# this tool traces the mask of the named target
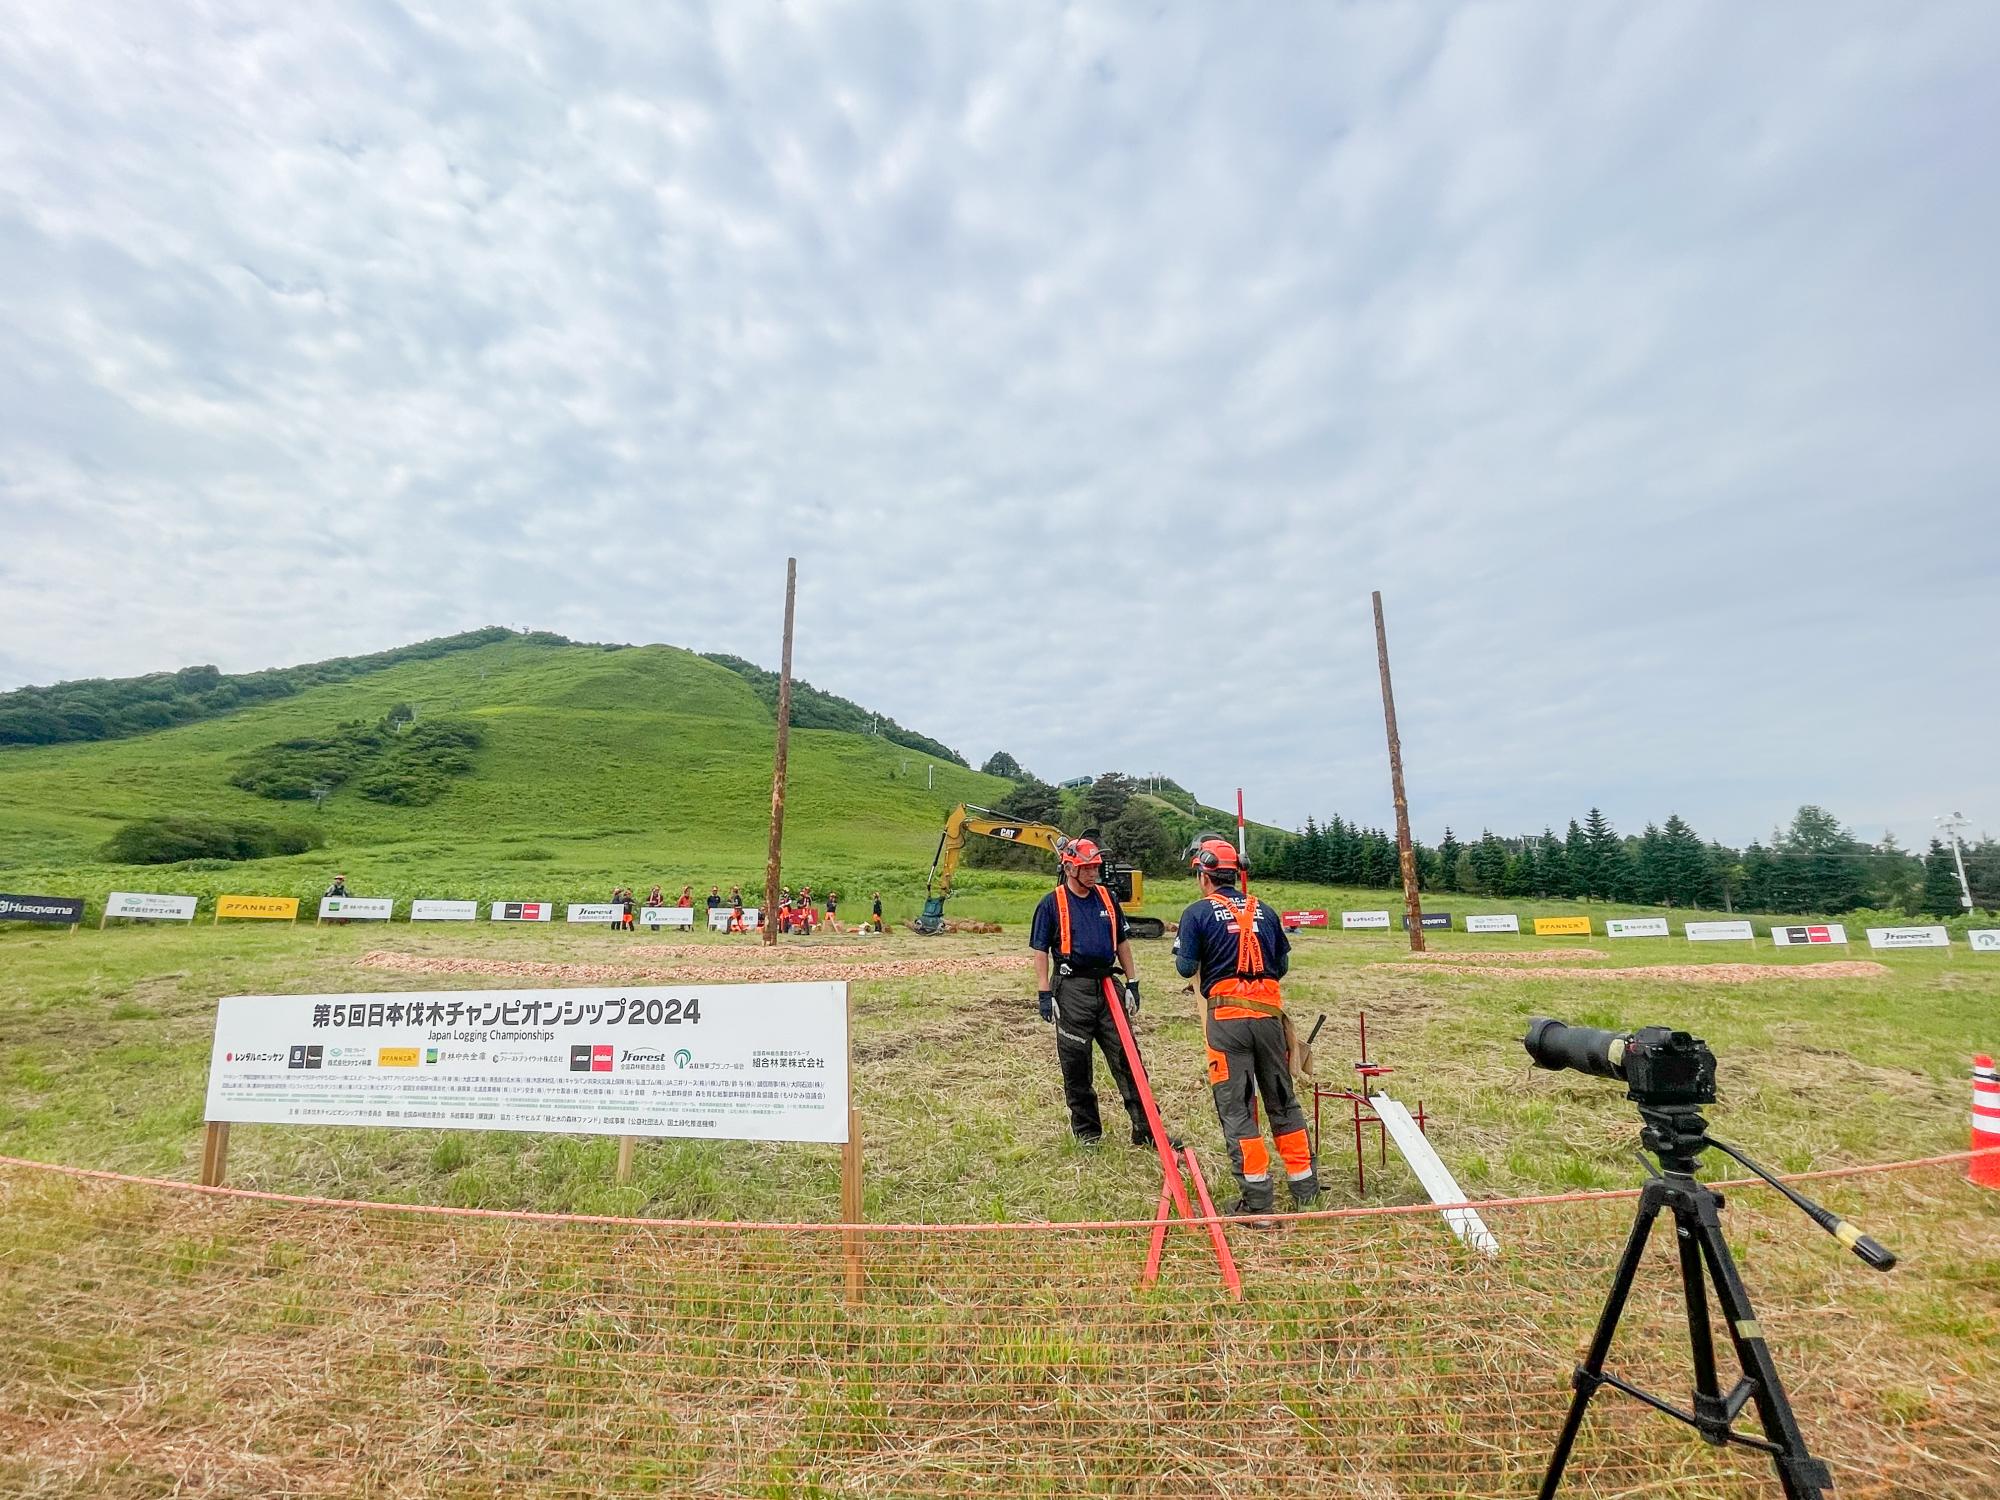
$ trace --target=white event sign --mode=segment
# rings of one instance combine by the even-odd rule
[[[1870,947],[1876,949],[1932,947],[1949,947],[1949,930],[1942,926],[1907,926],[1899,927],[1866,929]]]
[[[719,908],[709,910],[709,925],[711,930],[725,932],[729,931],[732,914],[732,908]],[[746,931],[757,927],[760,913],[758,908],[744,908],[741,913],[742,925]]]
[[[594,904],[570,903],[566,909],[566,920],[571,923],[609,923],[622,921],[624,912],[622,903],[602,903]]]
[[[1490,915],[1467,915],[1467,933],[1496,933],[1500,932],[1519,933],[1520,928],[1518,915]]]
[[[1606,935],[1611,938],[1650,937],[1670,936],[1667,918],[1662,917],[1648,917],[1644,918],[1606,919]]]
[[[336,918],[344,920],[391,920],[395,898],[325,897],[320,901],[318,915],[321,920]]]
[[[1753,925],[1747,920],[1724,921],[1688,922],[1684,924],[1684,934],[1689,941],[1755,941]]]
[[[104,916],[108,918],[124,918],[146,920],[175,920],[192,921],[195,915],[198,897],[147,893],[114,892],[107,896]]]
[[[638,915],[639,925],[646,927],[678,927],[693,928],[695,914],[693,908],[669,907],[648,907],[641,909]]]
[[[2000,953],[2000,929],[1970,929],[1967,935],[1972,949],[1977,952],[1989,952]]]
[[[1848,941],[1843,924],[1836,923],[1803,924],[1771,928],[1772,941],[1778,946],[1813,945],[1846,945]]]
[[[486,1129],[739,1140],[846,1142],[848,1135],[848,1005],[844,983],[809,983],[229,997],[218,1002],[206,1108],[209,1122]]]
[[[1342,911],[1341,918],[1343,929],[1388,929],[1390,924],[1388,911],[1358,912]]]
[[[410,913],[410,921],[475,921],[478,914],[478,902],[470,900],[454,900],[432,899],[428,900],[413,900]]]
[[[490,920],[497,921],[549,922],[552,918],[552,904],[547,902],[513,902],[493,901],[490,910]]]

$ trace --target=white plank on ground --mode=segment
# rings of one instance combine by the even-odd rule
[[[1435,1204],[1444,1205],[1464,1205],[1467,1197],[1407,1110],[1399,1101],[1378,1092],[1369,1100],[1400,1151]],[[1462,1241],[1490,1256],[1499,1254],[1499,1243],[1475,1209],[1467,1207],[1446,1207],[1442,1212],[1447,1224]]]

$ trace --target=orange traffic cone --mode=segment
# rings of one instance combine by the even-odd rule
[[[2000,1153],[2000,1074],[1991,1056],[1980,1054],[1973,1059],[1973,1097],[1971,1119],[1971,1150],[1985,1150]],[[1970,1165],[1969,1179],[1976,1184],[2000,1189],[2000,1154],[1991,1154],[1974,1158]]]

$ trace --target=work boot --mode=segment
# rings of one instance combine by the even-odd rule
[[[1140,1148],[1152,1148],[1155,1143],[1149,1127],[1144,1124],[1133,1124],[1131,1135],[1132,1146]]]
[[[1090,1134],[1074,1133],[1073,1138],[1078,1147],[1095,1150],[1100,1147],[1102,1142],[1101,1134]]]
[[[1289,1180],[1289,1188],[1295,1211],[1310,1210],[1318,1206],[1322,1190],[1315,1174],[1309,1172],[1306,1176]]]
[[[1247,1220],[1257,1227],[1269,1227],[1274,1209],[1274,1192],[1272,1183],[1268,1179],[1261,1182],[1242,1182],[1240,1199],[1228,1210],[1228,1217]]]

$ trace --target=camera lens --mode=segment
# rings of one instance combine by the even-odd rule
[[[1594,1028],[1572,1026],[1555,1019],[1538,1017],[1531,1020],[1522,1044],[1536,1065],[1552,1071],[1571,1069],[1595,1076],[1622,1080],[1626,1034]]]

